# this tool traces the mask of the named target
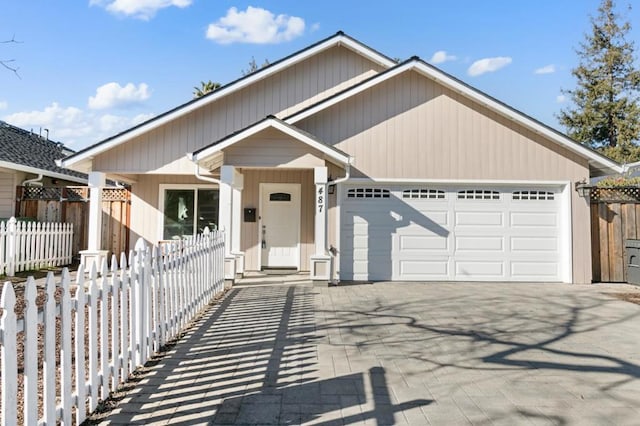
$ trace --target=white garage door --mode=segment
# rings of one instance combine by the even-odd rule
[[[341,254],[340,277],[344,280],[357,280],[508,281],[563,281],[564,271],[569,265],[564,227],[570,222],[563,219],[562,189],[558,187],[451,187],[418,185],[400,187],[380,186],[349,186],[344,189],[341,211]]]

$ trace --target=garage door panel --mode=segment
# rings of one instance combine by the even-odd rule
[[[473,251],[484,251],[503,252],[505,249],[505,238],[502,236],[464,236],[455,238],[456,243],[455,248],[457,253]]]
[[[547,277],[552,280],[559,275],[559,266],[557,262],[529,262],[523,261],[521,262],[511,262],[511,276],[518,279],[539,279],[541,277]]]
[[[399,235],[398,237],[399,243],[397,249],[403,252],[419,252],[425,250],[431,251],[435,250],[444,251],[448,251],[449,247],[449,243],[448,239],[449,238],[431,235]]]
[[[510,223],[512,227],[534,227],[539,228],[550,227],[557,228],[559,221],[558,214],[554,212],[541,212],[537,213],[529,212],[512,212],[510,216]]]
[[[560,246],[559,238],[555,236],[542,237],[540,236],[520,236],[518,237],[511,237],[511,250],[514,252],[549,252],[558,253]]]
[[[446,259],[437,260],[405,260],[399,261],[399,279],[420,279],[418,280],[447,279],[449,276],[449,261]]]
[[[457,277],[467,278],[480,277],[487,277],[504,278],[505,268],[504,262],[487,260],[481,261],[467,261],[463,260],[459,261],[458,260],[454,262],[455,264],[455,273]]]
[[[494,211],[489,212],[467,211],[455,211],[455,226],[503,226],[504,222],[504,215],[502,212]]]

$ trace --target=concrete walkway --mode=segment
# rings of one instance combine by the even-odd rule
[[[640,306],[603,294],[608,291],[638,291],[638,287],[622,286],[544,284],[384,283],[318,289],[302,282],[291,285],[259,285],[233,288],[222,303],[213,308],[106,420],[107,424],[312,424],[511,425],[518,424],[599,425],[640,423]]]

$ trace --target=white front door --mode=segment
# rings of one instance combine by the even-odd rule
[[[260,233],[259,241],[261,246],[261,268],[299,268],[300,216],[300,184],[261,184]]]

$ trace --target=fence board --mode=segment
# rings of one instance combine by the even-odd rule
[[[640,200],[619,196],[611,200],[601,199],[592,200],[591,209],[591,225],[593,276],[594,281],[611,282],[627,282],[627,257],[626,240],[640,238]],[[610,190],[610,194],[616,195],[615,190]]]
[[[93,264],[86,286],[84,269],[79,268],[75,295],[72,301],[70,291],[70,276],[65,268],[58,284],[52,273],[48,275],[45,286],[46,299],[44,309],[39,312],[35,303],[36,289],[32,277],[27,282],[25,291],[26,309],[24,319],[18,320],[14,313],[15,297],[11,283],[5,284],[0,302],[3,312],[0,322],[0,348],[2,355],[2,397],[0,409],[3,425],[13,425],[16,421],[19,394],[27,424],[80,424],[86,419],[86,403],[91,411],[126,379],[128,373],[140,366],[168,340],[174,338],[194,317],[205,302],[224,289],[224,235],[220,232],[214,232],[152,251],[141,242],[128,258],[122,253],[119,265],[114,257],[109,271],[104,262],[99,272]],[[22,394],[17,379],[18,342],[15,336],[22,331],[24,342],[22,357],[25,361]],[[42,353],[42,383],[39,382],[38,353]],[[44,343],[38,344],[38,330],[44,326]],[[42,399],[36,399],[38,386],[42,386]],[[55,334],[57,321],[60,325],[60,335]],[[56,291],[60,293],[59,304],[54,297]],[[72,382],[72,370],[76,378]],[[44,417],[37,418],[39,411]]]
[[[77,256],[79,252],[87,247],[88,218],[89,212],[87,187],[48,188],[44,187],[18,187],[16,191],[16,213],[19,217],[36,219],[41,222],[58,222],[73,223],[75,231],[72,243],[72,255]],[[102,241],[102,248],[109,251],[109,255],[129,251],[130,195],[128,190],[120,188],[104,188],[102,207],[103,212]]]

